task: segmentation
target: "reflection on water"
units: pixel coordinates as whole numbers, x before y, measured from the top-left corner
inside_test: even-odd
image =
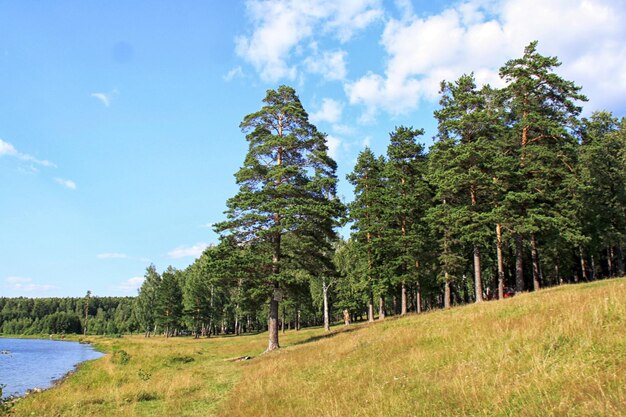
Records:
[[[3,391],[3,395],[24,395],[27,390],[35,388],[49,388],[55,381],[74,369],[79,362],[100,358],[103,354],[94,350],[91,346],[74,342],[26,339],[8,339],[0,338],[0,384],[6,385]]]

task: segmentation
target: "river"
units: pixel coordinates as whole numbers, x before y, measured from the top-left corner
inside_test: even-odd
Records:
[[[3,390],[3,396],[11,395],[22,396],[30,389],[51,387],[55,380],[59,379],[72,370],[81,362],[101,358],[103,354],[95,350],[92,346],[75,342],[32,339],[20,339],[0,338],[0,384],[6,385]]]

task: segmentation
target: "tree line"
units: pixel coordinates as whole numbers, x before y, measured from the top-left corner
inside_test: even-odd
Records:
[[[227,202],[226,219],[214,226],[222,238],[182,274],[186,276],[178,316],[191,318],[195,334],[208,334],[218,323],[229,332],[267,328],[269,333],[268,351],[278,348],[279,327],[293,324],[296,329],[303,321],[328,325],[330,321],[384,318],[386,314],[399,314],[497,298],[547,286],[624,274],[622,246],[626,223],[626,121],[603,111],[581,119],[581,104],[587,100],[580,87],[558,75],[559,59],[538,54],[536,41],[527,46],[522,57],[506,62],[499,71],[505,88],[478,87],[472,73],[441,83],[440,106],[434,114],[439,126],[434,143],[429,149],[419,142],[425,131],[401,125],[391,132],[386,155],[376,155],[368,147],[360,153],[353,171],[346,178],[354,187],[354,200],[345,206],[336,196],[336,164],[328,155],[324,136],[311,123],[295,91],[286,85],[267,92],[262,109],[245,117],[241,124],[250,148],[235,178],[240,190]],[[348,223],[352,233],[346,241],[338,238],[336,229]],[[153,330],[157,320],[146,320],[146,331]],[[153,291],[143,287],[139,299]],[[176,327],[173,321],[164,328]]]
[[[65,298],[32,298],[20,297],[12,298],[0,297],[0,334],[23,334],[27,335],[44,334],[76,334],[113,335],[133,332],[137,330],[138,325],[133,312],[134,297],[92,297],[89,292],[85,297]]]
[[[433,145],[427,149],[420,141],[424,129],[398,126],[390,134],[386,155],[377,155],[368,147],[361,152],[347,179],[354,188],[354,200],[346,205],[336,195],[336,162],[328,156],[325,135],[312,125],[294,89],[285,85],[267,92],[262,109],[245,117],[240,125],[249,146],[242,166],[235,176],[239,191],[227,201],[225,219],[214,226],[221,239],[184,270],[169,268],[159,274],[151,264],[131,309],[136,331],[170,336],[188,332],[199,336],[269,330],[268,350],[278,349],[280,330],[318,324],[329,330],[330,322],[383,319],[387,314],[404,314],[497,298],[567,282],[577,282],[625,274],[622,245],[626,230],[626,122],[603,110],[583,119],[581,104],[587,100],[580,87],[558,75],[559,59],[538,54],[536,41],[527,46],[522,57],[506,62],[499,71],[506,87],[477,86],[473,73],[441,83],[439,108],[434,114],[439,126]],[[349,225],[351,237],[341,240],[336,230]]]

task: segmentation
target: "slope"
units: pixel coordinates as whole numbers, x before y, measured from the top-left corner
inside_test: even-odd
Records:
[[[618,279],[574,286],[566,286],[520,295],[511,299],[462,307],[347,329],[305,344],[293,346],[244,365],[244,376],[220,411],[223,416],[273,415],[278,416],[426,416],[481,415],[539,416],[558,415],[626,415],[626,280]]]

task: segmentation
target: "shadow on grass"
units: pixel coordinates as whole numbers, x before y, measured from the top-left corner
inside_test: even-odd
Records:
[[[226,339],[240,337],[246,337],[257,336],[263,333],[267,333],[267,330],[261,330],[263,331],[258,331],[241,333],[238,335],[234,333],[223,334],[217,335],[212,335],[210,338],[204,337],[204,339],[219,339],[223,338]]]
[[[331,332],[315,336],[310,337],[306,339],[296,342],[290,345],[293,346],[305,344],[316,342],[320,340],[329,339],[338,335],[347,333],[351,333],[362,329],[367,326],[361,325],[351,325],[350,327],[340,330],[332,330]]]

